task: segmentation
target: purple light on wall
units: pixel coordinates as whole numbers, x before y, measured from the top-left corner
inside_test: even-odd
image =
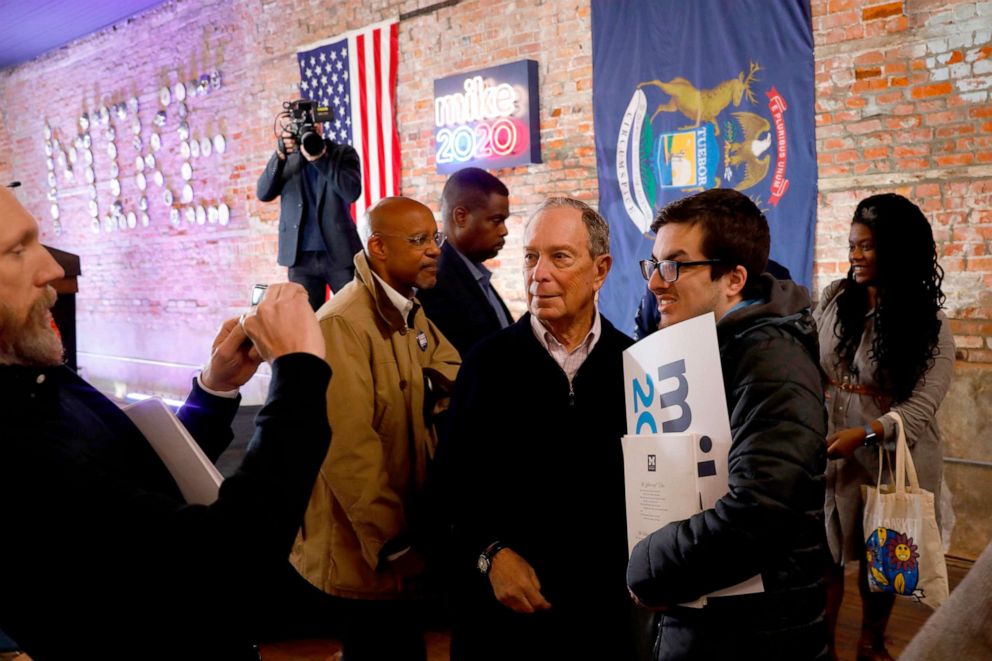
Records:
[[[0,2],[0,70],[34,58],[47,51],[99,30],[152,7],[163,4],[163,0],[34,0],[30,2]]]

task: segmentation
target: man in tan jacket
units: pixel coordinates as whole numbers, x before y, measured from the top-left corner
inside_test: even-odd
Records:
[[[367,250],[355,256],[355,279],[317,311],[333,376],[327,393],[328,417],[335,437],[318,477],[291,560],[305,580],[336,598],[346,661],[362,661],[366,659],[425,660],[424,638],[415,613],[426,567],[418,544],[426,516],[423,499],[427,469],[437,442],[431,419],[444,408],[461,360],[456,350],[427,318],[414,295],[416,290],[434,287],[442,240],[430,209],[410,198],[386,198],[370,209]]]

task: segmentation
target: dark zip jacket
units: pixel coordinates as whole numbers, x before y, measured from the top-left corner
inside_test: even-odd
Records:
[[[766,273],[759,282],[763,301],[734,311],[718,321],[717,330],[732,439],[729,455],[729,492],[711,509],[660,529],[636,545],[628,566],[627,583],[644,605],[672,607],[761,574],[765,590],[763,594],[712,599],[702,610],[675,607],[661,619],[656,650],[657,659],[721,658],[816,659],[826,654],[825,601],[822,582],[827,560],[823,518],[826,420],[818,361],[817,337],[806,290],[789,280],[776,280]]]

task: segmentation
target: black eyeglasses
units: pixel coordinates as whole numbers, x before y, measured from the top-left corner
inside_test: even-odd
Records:
[[[437,247],[441,247],[446,242],[446,235],[439,231],[432,234],[419,234],[412,236],[403,235],[380,232],[374,232],[373,235],[387,236],[397,238],[401,238],[405,240],[414,247],[420,249],[425,248],[428,241],[433,241]]]
[[[652,258],[639,261],[642,276],[646,280],[650,280],[656,269],[664,282],[672,283],[678,280],[681,268],[723,263],[723,260],[715,259],[681,262],[673,260],[663,260],[657,261]]]

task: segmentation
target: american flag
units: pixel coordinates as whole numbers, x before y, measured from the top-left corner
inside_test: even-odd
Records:
[[[299,50],[297,54],[301,78],[301,96],[333,107],[335,120],[324,124],[324,135],[332,141],[353,146],[361,158],[363,180],[362,193],[352,211],[359,224],[359,234],[364,237],[363,227],[367,208],[382,198],[399,194],[400,162],[399,138],[395,121],[395,95],[397,76],[398,40],[398,19],[393,19],[343,34]]]

